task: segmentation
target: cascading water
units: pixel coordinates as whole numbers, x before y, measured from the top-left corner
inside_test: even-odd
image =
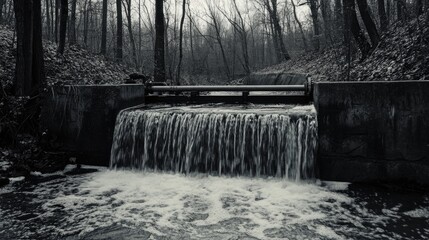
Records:
[[[201,172],[222,175],[269,176],[284,177],[293,180],[314,178],[314,162],[317,139],[317,124],[315,111],[312,106],[298,107],[293,107],[282,105],[255,107],[256,106],[238,107],[222,105],[204,105],[188,107],[159,107],[153,108],[124,110],[118,115],[112,147],[110,167],[115,169],[119,168],[144,170],[149,169],[182,173]]]

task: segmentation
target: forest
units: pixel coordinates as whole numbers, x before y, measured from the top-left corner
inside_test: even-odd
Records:
[[[210,0],[7,0],[0,0],[0,91],[1,106],[0,133],[5,143],[16,142],[16,134],[24,129],[37,130],[37,118],[42,94],[49,86],[71,84],[98,84],[121,83],[132,73],[140,73],[156,82],[167,82],[172,85],[203,84],[227,84],[240,82],[242,78],[256,72],[300,72],[327,81],[362,80],[428,80],[429,0],[224,0],[220,1]]]
[[[429,0],[0,0],[0,239],[352,239],[419,239],[428,237],[429,201],[429,59]]]
[[[190,78],[205,82],[215,81],[224,83],[247,75],[255,71],[286,61],[303,54],[318,52],[331,48],[342,48],[344,62],[349,63],[355,59],[365,59],[379,43],[382,35],[393,24],[419,16],[428,9],[429,4],[427,0],[331,0],[242,0],[221,1],[207,0],[201,1],[181,0],[157,1],[143,0],[70,0],[22,1],[0,0],[0,21],[16,30],[17,46],[17,73],[15,86],[20,88],[22,79],[29,79],[30,70],[22,71],[18,69],[30,67],[28,56],[33,55],[34,70],[43,68],[42,44],[42,39],[57,44],[57,53],[61,55],[71,46],[75,45],[85,49],[92,53],[102,55],[108,60],[124,64],[130,69],[149,76],[153,76],[159,81],[169,80],[177,84],[189,83]],[[32,74],[35,83],[43,79],[43,70]]]

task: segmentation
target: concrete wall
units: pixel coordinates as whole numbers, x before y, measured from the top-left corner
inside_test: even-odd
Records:
[[[54,87],[50,89],[46,96],[41,115],[41,128],[43,143],[44,147],[49,150],[69,152],[72,156],[76,156],[82,162],[86,164],[99,165],[108,165],[113,134],[116,118],[119,111],[126,108],[144,103],[144,85],[99,85],[97,86],[72,86]]]
[[[413,181],[424,184],[429,184],[429,81],[404,81],[400,82],[369,82],[315,83],[314,95],[315,103],[318,114],[319,130],[319,143],[318,164],[321,179],[353,182],[366,181]]]

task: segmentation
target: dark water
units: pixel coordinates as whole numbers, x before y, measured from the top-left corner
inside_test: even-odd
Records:
[[[181,107],[162,107],[127,110],[120,113],[117,120],[112,149],[111,167],[117,169],[134,169],[138,170],[155,169],[180,173],[201,172],[219,175],[262,176],[260,175],[283,177],[293,180],[314,178],[314,160],[317,144],[317,126],[316,113],[313,106],[265,105],[243,105],[245,106],[211,104]]]
[[[63,176],[35,177],[36,182],[20,181],[12,184],[0,190],[0,239],[425,239],[429,238],[429,194],[394,192],[378,188],[338,183],[326,183],[320,182],[298,183],[276,178],[242,178],[214,177],[203,175],[188,176],[164,173],[120,171],[111,171],[101,168],[99,172],[81,176]]]

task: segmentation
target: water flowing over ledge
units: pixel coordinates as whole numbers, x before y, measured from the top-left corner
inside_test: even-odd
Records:
[[[218,175],[265,176],[271,176],[284,177],[291,180],[309,179],[314,177],[314,166],[317,141],[317,125],[315,109],[311,106],[304,106],[296,107],[283,105],[245,106],[217,105],[202,105],[186,107],[158,107],[154,108],[125,110],[118,115],[112,147],[110,167],[116,169],[124,169],[144,170],[149,169],[182,173],[200,172]]]

